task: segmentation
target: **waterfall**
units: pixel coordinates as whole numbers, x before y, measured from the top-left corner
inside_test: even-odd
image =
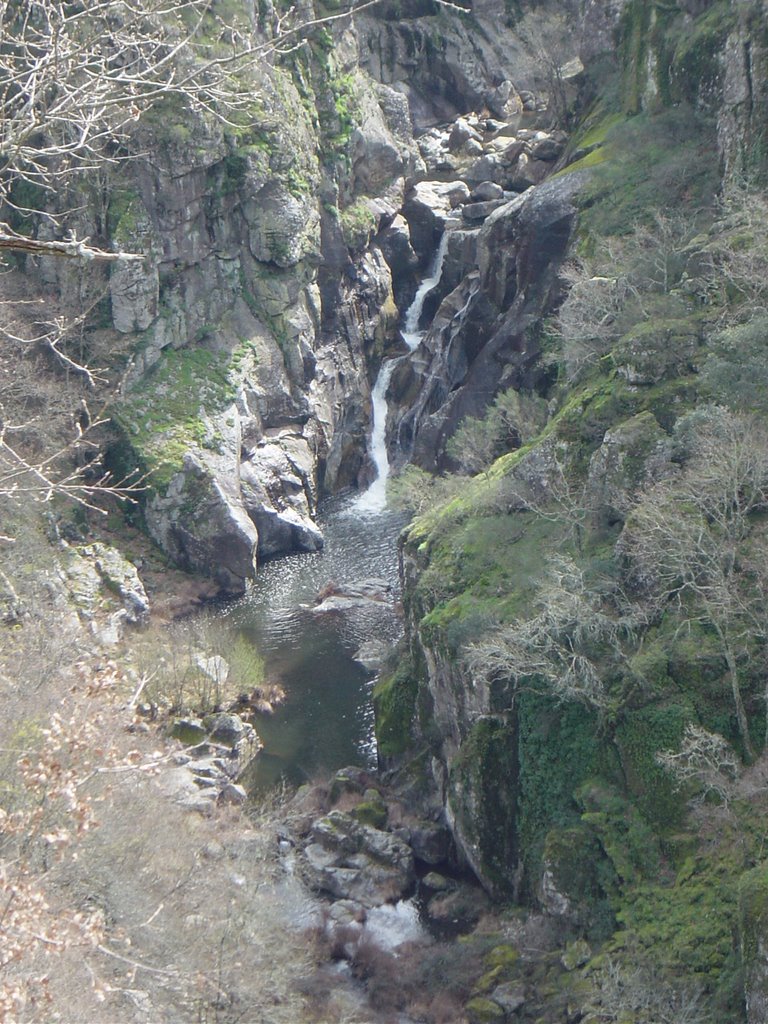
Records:
[[[377,512],[383,510],[386,504],[386,485],[390,470],[386,439],[386,431],[388,407],[386,393],[395,368],[407,356],[401,356],[383,361],[371,395],[372,401],[372,420],[371,453],[377,475],[370,487],[358,498],[353,507],[356,511]],[[414,352],[427,332],[418,328],[426,297],[440,281],[447,248],[448,232],[447,228],[443,231],[438,248],[427,276],[421,282],[405,315],[402,336],[410,352]]]
[[[419,330],[419,323],[427,295],[435,288],[441,279],[443,266],[447,249],[448,237],[449,233],[447,227],[443,233],[428,276],[421,282],[412,302],[405,314],[405,321],[402,335],[410,351],[414,351],[418,347],[426,332]]]

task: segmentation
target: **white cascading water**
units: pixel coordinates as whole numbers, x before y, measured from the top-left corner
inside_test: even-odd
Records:
[[[377,474],[372,484],[354,503],[354,510],[366,512],[380,512],[386,507],[386,488],[390,467],[386,443],[386,427],[388,407],[386,394],[394,370],[404,356],[383,361],[372,392],[372,421],[371,454]],[[448,234],[447,228],[443,233],[428,276],[422,280],[411,304],[406,312],[402,337],[412,353],[421,342],[426,332],[419,329],[419,323],[427,295],[440,281],[447,248]]]

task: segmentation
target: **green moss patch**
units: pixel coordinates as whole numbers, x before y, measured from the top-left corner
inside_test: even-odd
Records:
[[[514,887],[514,876],[517,863],[518,838],[516,825],[518,768],[516,732],[513,721],[490,716],[476,722],[464,742],[452,769],[449,785],[449,802],[462,833],[467,837],[485,878],[501,896],[512,894]]]
[[[159,489],[167,486],[172,476],[180,469],[185,453],[195,447],[216,447],[218,441],[203,418],[203,410],[210,413],[223,409],[234,398],[234,387],[229,378],[225,361],[205,348],[183,348],[176,350],[165,350],[159,361],[111,413],[149,473],[152,485]]]
[[[385,677],[375,686],[373,693],[373,703],[379,752],[386,757],[394,757],[404,754],[412,743],[412,728],[414,723],[418,690],[418,683],[410,659],[405,659],[393,674]]]

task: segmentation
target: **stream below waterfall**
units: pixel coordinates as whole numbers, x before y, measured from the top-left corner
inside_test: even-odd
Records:
[[[397,536],[407,520],[407,514],[386,508],[386,487],[389,471],[386,431],[388,407],[386,391],[394,369],[407,355],[384,360],[372,391],[371,454],[378,476],[363,495],[338,496],[324,503],[317,520],[326,540],[322,552],[289,556],[261,566],[257,578],[245,597],[225,610],[231,624],[257,648],[267,665],[267,682],[280,684],[287,696],[271,716],[262,716],[256,724],[263,748],[249,771],[249,789],[261,793],[282,781],[297,785],[349,765],[376,768],[376,750],[371,693],[374,675],[353,657],[371,639],[393,645],[403,631],[397,607],[400,598],[397,559]],[[340,588],[369,578],[383,581],[389,589],[386,601],[365,601],[342,610],[319,612],[313,608],[318,594],[331,584]],[[402,335],[410,353],[417,348],[426,332],[419,329],[425,299],[440,280],[449,235],[445,230],[428,272],[405,315]]]
[[[317,519],[325,535],[324,550],[310,554],[299,554],[262,565],[256,582],[244,598],[224,609],[230,623],[252,643],[266,662],[268,681],[280,683],[287,697],[271,716],[261,716],[255,726],[264,746],[255,762],[248,784],[256,791],[264,791],[283,779],[293,785],[328,774],[347,764],[375,768],[376,755],[371,697],[372,674],[354,659],[355,652],[371,638],[395,644],[403,628],[396,607],[399,595],[396,541],[408,517],[403,513],[386,510],[364,513],[354,507],[354,497],[339,497],[325,503]],[[340,611],[315,612],[313,606],[318,593],[331,582],[341,586],[369,578],[384,580],[391,588],[386,601],[367,601]]]
[[[377,476],[364,494],[340,494],[324,502],[316,519],[326,540],[322,551],[285,557],[263,564],[245,596],[220,610],[230,626],[259,652],[266,666],[265,685],[277,684],[285,691],[285,700],[254,723],[263,747],[248,769],[245,783],[253,796],[264,794],[284,782],[290,787],[325,780],[343,766],[358,766],[374,771],[377,764],[372,698],[375,672],[356,659],[362,647],[372,641],[390,650],[402,635],[397,540],[409,514],[386,507],[386,490],[390,467],[387,443],[388,389],[395,367],[418,348],[427,331],[420,329],[425,300],[440,281],[449,238],[445,229],[431,265],[403,319],[402,336],[408,353],[384,360],[372,391],[371,456]],[[419,947],[450,940],[465,927],[463,920],[434,921],[427,912],[424,891],[420,882],[413,896],[369,909],[356,942],[385,956],[407,945],[412,956]],[[289,842],[281,843],[284,874],[275,891],[283,907],[285,926],[294,930],[323,929],[329,903],[305,890],[295,869],[296,856]],[[350,1019],[401,1024],[415,1024],[405,1012],[378,1013],[371,1005],[366,987],[346,958],[321,966],[317,976],[349,1007]],[[334,602],[333,597],[355,590],[355,584],[373,580],[384,599]],[[318,605],[319,597],[332,596],[325,611]]]

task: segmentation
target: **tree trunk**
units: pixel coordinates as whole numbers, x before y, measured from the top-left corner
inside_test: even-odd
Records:
[[[750,738],[747,717],[740,689],[738,673],[735,657],[721,631],[717,629],[724,644],[724,654],[730,678],[733,698],[738,726],[745,752],[749,761],[754,761],[755,755]]]

